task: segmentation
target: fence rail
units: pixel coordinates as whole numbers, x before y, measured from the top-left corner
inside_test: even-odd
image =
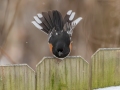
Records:
[[[8,65],[0,66],[0,90],[91,90],[94,88],[98,88],[110,86],[120,85],[120,49],[118,48],[109,49],[111,48],[106,49],[102,48],[92,55],[91,59],[91,63],[89,64],[87,61],[80,57],[67,57],[65,60],[61,61],[56,60],[58,59],[52,58],[44,58],[37,64],[36,68],[36,72],[29,67],[29,66],[25,64],[13,65]]]

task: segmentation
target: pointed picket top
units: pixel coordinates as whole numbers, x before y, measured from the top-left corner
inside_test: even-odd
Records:
[[[93,57],[99,52],[103,50],[105,51],[106,50],[120,50],[120,48],[100,48],[90,57],[92,58]]]
[[[53,57],[43,57],[41,61],[40,59],[40,63],[39,61],[38,64],[35,66],[38,67],[38,65],[42,63],[45,59],[53,59]]]
[[[67,59],[79,58],[83,59],[86,63],[90,63],[82,57],[80,56],[69,56],[65,58],[66,59],[61,60],[57,58],[53,57],[43,57],[41,61],[40,59],[40,62],[35,66],[38,67],[38,65],[42,63],[45,59],[52,59],[56,60],[56,59],[62,62],[63,61]]]
[[[26,66],[27,67],[35,73],[35,71],[27,64],[3,64],[5,65],[1,64],[0,65],[0,66],[7,67],[11,67],[9,66],[13,67],[22,66]]]

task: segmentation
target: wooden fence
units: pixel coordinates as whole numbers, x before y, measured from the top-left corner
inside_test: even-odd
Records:
[[[91,59],[91,63],[88,63],[87,61],[80,57],[69,57],[62,61],[58,61],[57,59],[53,58],[44,58],[37,64],[36,68],[36,72],[29,67],[29,66],[25,64],[13,65],[8,65],[0,66],[0,90],[91,90],[94,88],[98,88],[110,86],[120,85],[120,49],[109,49],[111,48],[106,49],[102,48],[103,49],[99,49],[96,53],[92,55]]]

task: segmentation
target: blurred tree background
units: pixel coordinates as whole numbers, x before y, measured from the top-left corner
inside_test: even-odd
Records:
[[[25,63],[29,64],[32,68],[35,68],[35,65],[45,56],[52,56],[52,55],[49,50],[48,43],[48,36],[39,30],[34,26],[31,23],[32,19],[33,21],[33,16],[37,15],[37,13],[41,13],[43,11],[53,10],[57,10],[61,12],[63,16],[64,15],[65,15],[68,10],[72,10],[76,12],[76,17],[80,17],[79,16],[83,17],[83,20],[78,24],[74,30],[73,36],[72,38],[73,42],[73,46],[72,50],[71,55],[80,56],[84,58],[88,61],[89,61],[92,54],[99,48],[106,48],[110,47],[111,48],[120,46],[120,39],[119,41],[120,35],[120,4],[119,6],[120,0],[0,0],[0,64],[16,63],[17,64],[21,63]]]

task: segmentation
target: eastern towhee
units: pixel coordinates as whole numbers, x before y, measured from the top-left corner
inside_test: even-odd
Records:
[[[82,20],[82,17],[80,17],[73,21],[74,15],[75,17],[75,12],[72,12],[72,10],[69,10],[65,16],[64,19],[62,16],[60,12],[56,10],[51,10],[53,11],[43,12],[39,14],[36,15],[38,16],[34,16],[35,21],[32,21],[32,22],[38,29],[42,31],[48,35],[48,39],[50,51],[52,52],[54,56],[60,59],[62,59],[69,55],[71,51],[72,46],[71,43],[72,43],[71,40],[72,35],[73,31],[73,30],[78,23]]]

